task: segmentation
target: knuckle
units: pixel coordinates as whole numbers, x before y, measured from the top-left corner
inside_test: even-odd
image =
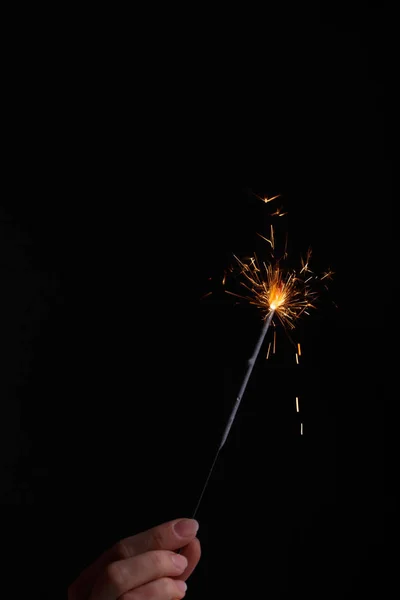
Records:
[[[159,551],[153,551],[149,553],[149,557],[152,563],[152,565],[156,573],[159,574],[163,573],[167,570],[168,564],[168,560],[165,552]]]
[[[119,600],[152,600],[156,598],[175,599],[177,600],[177,589],[172,579],[165,577],[161,577],[155,581],[136,590],[131,590],[119,597]]]
[[[106,566],[106,573],[105,573],[107,581],[111,582],[113,586],[117,588],[117,590],[122,589],[123,585],[126,580],[126,569],[122,562],[113,562]]]
[[[162,549],[164,545],[164,540],[162,532],[159,528],[155,528],[152,532],[151,536],[152,540],[152,547],[153,547],[157,549]]]
[[[115,545],[113,554],[119,559],[125,559],[130,558],[134,555],[133,554],[129,549],[129,547],[125,544],[124,540],[119,540]]]
[[[162,594],[169,598],[173,598],[176,597],[177,591],[176,585],[172,579],[167,577],[163,577],[158,580],[160,590]]]

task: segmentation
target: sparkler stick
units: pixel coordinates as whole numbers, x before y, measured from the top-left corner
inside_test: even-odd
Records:
[[[248,366],[236,400],[224,430],[223,435],[196,506],[192,518],[195,518],[218,457],[227,439],[264,339],[274,316],[279,319],[284,329],[294,329],[296,322],[302,314],[309,314],[308,309],[315,308],[313,302],[317,295],[313,288],[315,280],[331,279],[333,273],[330,269],[320,277],[316,276],[309,268],[311,249],[309,249],[305,259],[301,259],[301,267],[298,271],[281,267],[281,262],[287,260],[287,236],[284,251],[282,258],[275,258],[275,239],[274,230],[271,224],[269,239],[260,234],[257,234],[270,245],[270,251],[273,262],[264,262],[260,265],[255,255],[248,260],[243,261],[235,256],[243,278],[241,285],[251,294],[244,296],[225,290],[228,294],[248,300],[252,305],[257,306],[264,314],[264,324],[253,353],[248,362]],[[274,331],[273,342],[269,343],[267,359],[269,356],[272,343],[275,354],[276,336]],[[297,344],[296,362],[298,365],[301,352],[300,344]],[[263,202],[268,203],[278,197],[264,198],[258,196]],[[282,216],[286,214],[279,209],[270,216]],[[299,400],[296,396],[296,411],[299,412]],[[222,283],[224,286],[226,277],[225,272]],[[303,435],[303,423],[301,423],[301,435]]]
[[[244,393],[258,355],[263,342],[272,320],[275,310],[271,309],[269,314],[265,322],[251,358],[248,361],[248,367],[241,386],[235,403],[228,420],[219,446],[198,501],[192,517],[195,518],[202,499],[212,473],[219,454],[226,441],[233,423]]]

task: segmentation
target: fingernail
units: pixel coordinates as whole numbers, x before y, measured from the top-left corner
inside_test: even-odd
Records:
[[[185,593],[187,589],[187,584],[183,581],[179,580],[175,580],[175,583],[180,593]]]
[[[174,554],[171,555],[171,560],[173,563],[177,568],[182,569],[186,568],[186,567],[188,563],[187,559],[182,555]]]
[[[174,524],[174,529],[176,534],[181,537],[188,537],[196,534],[199,528],[199,524],[196,520],[192,519],[183,519]]]

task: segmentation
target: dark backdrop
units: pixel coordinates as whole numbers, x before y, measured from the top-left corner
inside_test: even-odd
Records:
[[[14,47],[5,123],[10,134],[5,143],[0,243],[1,293],[1,473],[2,533],[6,577],[20,593],[25,587],[44,598],[59,597],[78,572],[115,541],[169,519],[192,514],[261,327],[258,311],[224,293],[220,282],[234,255],[246,256],[261,248],[257,232],[265,233],[269,206],[283,206],[289,213],[279,221],[279,232],[288,231],[290,255],[294,261],[311,246],[316,272],[331,267],[336,274],[317,311],[299,323],[295,336],[304,349],[300,366],[295,364],[290,343],[278,327],[276,354],[267,362],[261,353],[224,450],[218,460],[198,514],[203,557],[189,584],[188,598],[241,596],[291,597],[299,592],[323,598],[385,591],[392,573],[395,514],[392,387],[392,277],[391,146],[391,41],[388,15],[368,11],[352,15],[329,15],[310,11],[267,22],[262,36],[257,16],[237,26],[210,16],[203,26],[188,18],[178,38],[168,29],[156,44],[154,31],[137,44],[137,32],[116,42],[116,60],[109,60],[109,42],[93,27],[94,45],[82,33],[80,51],[71,40],[57,51],[37,39],[28,52]],[[282,195],[276,204],[265,206],[255,195]],[[301,415],[294,410],[294,396],[301,395]]]

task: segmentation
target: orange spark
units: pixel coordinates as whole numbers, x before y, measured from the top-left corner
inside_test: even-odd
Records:
[[[324,278],[332,279],[332,277],[334,273],[335,272],[329,269],[327,270],[329,271],[324,272],[322,276],[321,275],[321,280],[326,279]]]
[[[314,308],[311,301],[315,295],[304,283],[303,279],[297,276],[296,271],[286,271],[281,268],[279,262],[271,263],[263,263],[263,268],[260,267],[256,256],[251,257],[250,261],[245,262],[235,257],[241,268],[241,274],[245,277],[241,284],[252,294],[248,296],[238,296],[248,299],[250,303],[263,310],[265,318],[273,310],[284,326],[294,328],[294,324],[298,317],[309,308]]]
[[[312,254],[312,250],[310,247],[307,252],[306,258],[304,262],[303,258],[299,259],[301,260],[302,267],[300,271],[300,273],[307,272],[313,273],[312,272],[309,268],[309,262]]]
[[[211,294],[212,296],[212,292],[209,292],[205,294],[201,297],[201,299],[205,299],[205,298],[210,296]]]
[[[265,197],[260,196],[256,194],[254,194],[254,195],[266,204],[274,200],[279,197],[280,197],[280,194],[277,195],[269,198],[267,196]]]

